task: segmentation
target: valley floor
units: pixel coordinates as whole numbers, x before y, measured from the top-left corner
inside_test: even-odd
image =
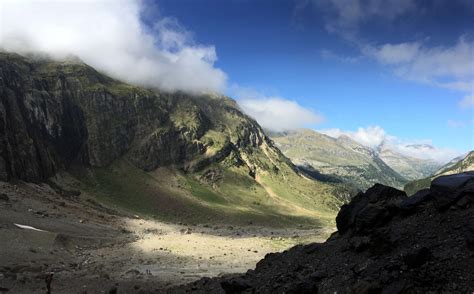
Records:
[[[10,289],[10,293],[43,293],[46,289],[45,277],[48,272],[53,272],[52,293],[107,293],[114,288],[126,293],[144,290],[161,290],[167,287],[190,282],[205,276],[211,277],[229,273],[243,272],[254,267],[267,253],[281,251],[299,243],[322,242],[330,235],[332,229],[277,229],[254,226],[235,226],[207,224],[170,224],[127,214],[105,207],[86,195],[61,195],[47,184],[18,183],[0,183],[0,288]]]

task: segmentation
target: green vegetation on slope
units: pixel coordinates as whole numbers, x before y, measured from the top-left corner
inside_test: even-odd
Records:
[[[403,187],[406,180],[381,160],[374,151],[367,147],[361,145],[347,137],[343,136],[337,139],[319,133],[311,130],[301,130],[280,134],[273,134],[272,138],[285,155],[289,157],[296,165],[300,166],[310,174],[315,174],[315,178],[325,179],[329,182],[342,182],[352,185],[361,190],[365,190],[376,183],[380,183],[399,188]]]
[[[101,168],[86,168],[71,169],[70,173],[81,182],[81,189],[91,195],[104,204],[131,214],[140,214],[166,221],[175,222],[229,224],[245,225],[250,224],[277,227],[304,225],[320,227],[333,225],[334,211],[313,209],[304,209],[283,198],[274,198],[268,195],[264,188],[252,181],[250,177],[237,169],[227,170],[221,179],[218,186],[212,187],[195,176],[187,174],[174,168],[160,168],[151,172],[145,172],[135,167],[127,161],[120,160],[107,167]],[[304,188],[313,188],[311,184]]]
[[[0,145],[0,154],[5,155],[5,165],[0,164],[0,176],[6,173],[6,177],[39,182],[74,164],[87,171],[77,178],[83,182],[83,188],[100,199],[122,208],[168,219],[192,219],[201,221],[211,218],[225,222],[246,222],[251,221],[279,225],[307,222],[322,224],[331,221],[342,202],[338,197],[341,188],[307,178],[280,151],[266,135],[256,121],[242,113],[233,100],[223,96],[206,94],[194,95],[180,92],[170,93],[128,85],[104,75],[78,60],[54,61],[43,58],[26,58],[18,55],[1,53],[0,58],[0,88],[9,95],[2,96],[0,108],[12,115],[0,117],[16,132],[6,131],[5,144]],[[16,146],[12,150],[4,146]]]

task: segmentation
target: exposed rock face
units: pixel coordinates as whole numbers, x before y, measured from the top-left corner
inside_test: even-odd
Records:
[[[170,94],[134,87],[109,78],[99,73],[92,68],[77,61],[56,62],[42,59],[30,59],[14,54],[0,53],[0,181],[14,178],[30,181],[42,181],[61,169],[67,168],[73,162],[99,167],[108,165],[117,158],[125,156],[138,167],[148,171],[164,165],[176,165],[195,170],[233,154],[237,161],[249,165],[249,173],[256,169],[256,161],[251,154],[251,148],[261,148],[271,151],[266,153],[272,161],[282,163],[294,168],[264,134],[259,125],[239,111],[234,102],[227,98],[205,95],[198,97],[181,93]],[[243,161],[243,156],[249,160]]]
[[[393,216],[393,212],[406,196],[405,193],[394,188],[376,184],[364,193],[360,193],[354,197],[350,203],[343,205],[336,219],[338,232],[343,233],[353,227],[357,230],[360,230],[384,225]]]
[[[235,101],[227,97],[211,94],[164,93],[156,89],[147,89],[130,85],[110,78],[77,60],[55,61],[38,57],[28,57],[0,52],[0,180],[20,179],[26,181],[43,182],[60,171],[67,170],[94,194],[108,195],[118,205],[138,207],[154,214],[207,219],[204,215],[210,211],[216,215],[223,213],[212,201],[220,201],[237,212],[266,221],[276,215],[282,223],[296,223],[300,216],[306,219],[307,209],[316,211],[308,221],[331,223],[342,201],[349,194],[344,188],[311,180],[303,175],[280,151],[266,135],[256,121],[242,113]],[[180,182],[171,188],[152,174],[159,166],[169,179]],[[148,178],[150,186],[137,194],[125,192],[132,186],[142,188],[143,182],[140,178],[148,172],[154,179]],[[140,172],[127,174],[127,166]],[[237,221],[238,216],[232,213],[233,220]],[[212,194],[217,197],[205,197]],[[173,207],[173,214],[168,207]]]
[[[338,232],[322,244],[313,244],[295,247],[282,253],[270,254],[257,264],[255,271],[249,270],[245,275],[210,279],[203,279],[183,288],[170,289],[169,292],[222,293],[418,293],[470,293],[474,287],[474,192],[474,172],[438,178],[429,189],[420,191],[414,197],[406,197],[405,193],[392,188],[379,185],[374,186],[365,193],[357,195],[351,203],[342,208],[337,218]]]

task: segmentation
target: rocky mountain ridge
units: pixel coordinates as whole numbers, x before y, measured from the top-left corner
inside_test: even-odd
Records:
[[[297,165],[307,170],[319,173],[330,180],[348,183],[361,190],[365,190],[377,182],[396,187],[402,187],[407,180],[399,174],[382,160],[377,151],[358,143],[346,136],[342,136],[335,138],[322,134],[312,130],[305,129],[283,133],[270,133],[271,137],[286,156],[287,156]]]
[[[157,208],[160,214],[182,209],[195,216],[202,209],[202,218],[210,214],[209,210],[218,211],[232,209],[236,215],[245,212],[261,219],[262,211],[269,217],[275,214],[282,216],[295,213],[301,216],[314,214],[314,218],[325,218],[329,221],[342,202],[336,196],[335,187],[306,178],[280,151],[266,135],[256,121],[242,113],[234,101],[226,97],[202,94],[170,93],[133,86],[110,78],[76,59],[57,61],[39,56],[24,56],[2,52],[0,58],[0,180],[44,181],[58,173],[79,166],[77,178],[81,183],[79,189],[86,189],[93,194],[103,195],[114,204],[140,207],[153,214],[151,207]],[[167,179],[173,186],[163,182],[163,173]],[[164,198],[157,203],[157,194]],[[159,170],[160,176],[150,173]],[[173,207],[167,205],[179,201]],[[308,208],[319,213],[308,212]]]

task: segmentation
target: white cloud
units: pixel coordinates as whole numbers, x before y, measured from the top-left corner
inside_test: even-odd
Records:
[[[162,18],[151,29],[143,25],[140,18],[142,9],[140,0],[101,0],[97,1],[83,0],[44,1],[38,0],[1,0],[0,5],[0,49],[22,53],[27,53],[31,51],[43,51],[58,59],[71,54],[77,56],[87,63],[116,78],[136,84],[160,88],[164,90],[205,91],[223,91],[226,86],[226,74],[214,66],[217,59],[215,47],[196,44],[191,36],[176,20],[169,18]]]
[[[461,128],[466,126],[465,122],[457,120],[448,120],[447,123],[449,127],[454,128]]]
[[[461,152],[455,150],[444,148],[438,148],[432,145],[429,140],[408,140],[389,135],[381,126],[371,126],[364,128],[360,127],[355,131],[349,131],[338,129],[333,129],[319,130],[317,131],[332,137],[337,138],[344,135],[365,146],[372,148],[376,148],[381,144],[385,144],[390,148],[399,153],[404,155],[422,159],[430,159],[442,163],[446,162],[461,154]]]
[[[445,163],[462,154],[461,152],[447,148],[440,148],[432,146],[430,143],[413,144],[409,143],[400,143],[393,145],[395,150],[402,154],[416,158],[425,159],[429,159],[434,160],[440,163]]]
[[[464,108],[474,107],[474,93],[473,95],[469,95],[464,97],[460,102],[460,106]]]
[[[235,86],[231,89],[238,99],[237,101],[242,110],[250,116],[257,120],[260,125],[265,128],[274,131],[282,131],[296,129],[306,127],[309,125],[319,123],[323,121],[323,117],[320,115],[309,109],[304,108],[295,101],[275,96],[266,96],[252,89]]]
[[[422,46],[421,42],[393,44],[387,44],[379,46],[364,46],[363,51],[366,55],[373,58],[382,64],[387,64],[392,66],[396,74],[404,78],[417,81],[430,83],[435,85],[453,89],[470,91],[469,86],[474,78],[474,42],[469,42],[465,38],[461,37],[455,45],[446,47],[441,46],[429,48]]]
[[[444,83],[437,85],[444,88],[460,91],[463,92],[470,92],[474,93],[474,80],[470,81],[460,81]]]
[[[365,25],[377,25],[377,22],[389,24],[399,18],[409,15],[422,14],[430,10],[443,9],[449,1],[438,1],[434,3],[423,3],[413,0],[313,0],[312,3],[323,10],[326,28],[329,32],[337,34],[354,46],[365,56],[373,59],[392,70],[394,74],[402,78],[438,87],[456,90],[468,95],[474,95],[474,42],[461,36],[455,45],[447,46],[427,46],[425,42],[420,40],[413,42],[390,43],[375,45],[362,36],[361,28]],[[467,9],[473,8],[472,1],[460,0],[456,4],[463,5]],[[323,58],[332,57],[325,52],[322,56]]]
[[[401,15],[405,14],[414,10],[416,6],[413,0],[328,0],[313,0],[313,3],[318,7],[322,8],[326,13],[326,28],[329,32],[338,34],[349,40],[355,39],[360,26],[372,19],[377,18],[388,20],[392,20]]]
[[[349,63],[354,64],[352,63],[356,63],[364,56],[346,56],[337,54],[330,50],[326,49],[322,49],[320,52],[320,54],[323,59],[330,60],[336,60],[345,63]]]
[[[348,131],[344,131],[340,129],[333,129],[321,130],[320,132],[329,136],[337,138],[343,135],[347,136],[359,143],[368,147],[374,148],[381,144],[388,137],[384,129],[378,126],[370,126],[366,128],[359,127],[355,132]]]
[[[366,55],[368,55],[374,58],[379,62],[385,64],[399,64],[403,63],[412,62],[416,57],[419,53],[420,49],[420,42],[415,42],[413,43],[387,44],[377,47],[366,46],[364,49]]]

